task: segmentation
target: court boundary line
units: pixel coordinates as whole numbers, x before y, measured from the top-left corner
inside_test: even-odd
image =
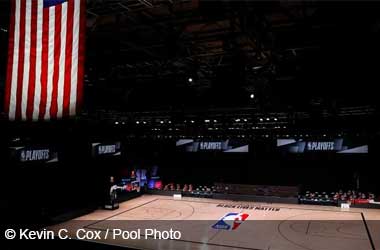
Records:
[[[330,212],[341,213],[349,213],[360,214],[363,212],[349,211],[336,211],[332,210],[316,209],[297,208],[293,208],[284,206],[274,206],[272,207],[278,208],[294,210],[294,209],[298,210],[311,211]],[[190,199],[188,202],[206,203],[211,204],[221,204],[216,202],[198,201],[190,201]],[[254,205],[252,206],[263,207],[268,207],[272,205],[270,204],[279,204],[277,203],[266,203],[269,205]],[[179,201],[184,201],[186,202],[188,200],[182,200],[166,199],[156,198],[159,200]],[[239,201],[232,201],[235,202],[239,202],[243,205],[247,205],[243,203],[245,202]],[[223,208],[229,208],[227,207],[220,207]],[[299,204],[293,204],[296,205],[301,205]],[[250,210],[248,209],[242,209],[245,210]]]
[[[88,228],[88,227],[96,224],[110,219],[114,217],[124,213],[135,209],[143,206],[156,201],[160,199],[158,198],[157,197],[156,199],[149,201],[132,208],[125,210],[100,220],[96,220],[96,221],[85,226],[82,228]]]
[[[376,250],[371,234],[366,221],[365,217],[363,212],[361,212],[361,216],[366,230],[370,244],[372,248],[372,250]]]
[[[222,247],[234,249],[253,250],[265,250],[263,249],[253,248],[243,247],[231,245],[219,244],[207,242],[194,241],[190,240],[174,239],[168,239],[168,241],[172,241],[185,242],[192,243],[200,245],[206,245]],[[106,229],[99,228],[95,227],[86,227],[89,229],[102,231],[106,231]],[[89,241],[91,242],[98,243],[103,242],[101,243],[107,244],[106,242],[98,241]],[[121,247],[130,247],[134,248],[132,246],[128,246],[128,244],[125,245]],[[155,238],[151,236],[147,236],[149,238],[153,239]],[[142,234],[140,235],[145,237],[146,235],[144,234]],[[218,234],[219,232],[215,233]],[[116,245],[119,246],[121,245]],[[110,245],[112,245],[111,243]]]
[[[83,227],[85,228],[104,231],[105,229],[100,228],[96,227],[90,227],[97,224],[110,219],[111,218],[144,206],[151,203],[161,200],[171,201],[192,202],[198,203],[215,204],[220,204],[220,202],[213,201],[185,200],[177,200],[165,198],[157,198],[129,209],[121,211],[121,212],[105,218],[101,220],[89,224]],[[275,208],[294,209],[308,211],[329,212],[342,213],[346,213],[361,214],[363,222],[365,226],[368,235],[368,239],[370,242],[371,247],[375,250],[374,245],[365,220],[362,212],[348,211],[338,211],[319,209],[294,208],[282,206],[279,206]],[[189,240],[173,239],[173,241],[187,242],[201,245],[203,244],[222,247],[230,248],[234,248],[248,250],[262,250],[264,249],[249,248],[230,245],[219,244],[207,242],[202,242]],[[255,206],[261,206],[263,207],[272,205],[269,202],[268,205],[252,205]],[[233,202],[237,202],[244,203],[239,201],[231,201]],[[151,239],[152,237],[147,236]],[[146,235],[141,235],[144,236]]]
[[[92,227],[93,226],[116,216],[127,212],[138,208],[154,202],[160,200],[168,200],[173,201],[169,199],[163,199],[157,198],[155,199],[150,201],[139,205],[135,207],[128,209],[116,214],[103,219],[87,225],[83,227],[83,228],[95,230],[106,231],[104,228]],[[192,243],[202,245],[204,244],[207,245],[222,247],[230,248],[234,249],[253,250],[265,250],[263,249],[243,247],[242,247],[231,245],[218,244],[214,243],[195,241],[189,240],[175,239],[171,239],[169,240],[175,241]],[[93,242],[98,243],[98,241],[90,241]],[[154,237],[148,236],[149,238],[153,238]],[[126,247],[130,247],[127,245],[123,246]],[[140,235],[144,236],[146,235],[142,234]],[[194,201],[200,203],[202,202]],[[103,243],[106,244],[108,243]]]
[[[290,217],[285,220],[282,221],[278,224],[277,229],[278,233],[287,241],[295,245],[307,250],[314,250],[306,246],[305,246],[288,238],[288,237],[283,234],[281,228],[280,230],[281,225],[287,221],[291,221],[289,219],[297,216],[299,215],[295,215]],[[347,237],[334,237],[323,235],[317,235],[313,234],[315,235],[310,235],[314,237],[330,238],[334,238],[338,239],[345,238]],[[369,241],[369,242],[372,248],[372,243],[370,238],[369,237],[366,239],[357,239],[358,240],[362,240]],[[309,221],[306,234],[306,235],[310,234],[308,233],[310,222],[310,221]],[[357,220],[363,222],[363,223],[365,227],[366,225],[365,221],[361,220]],[[323,212],[330,212],[327,210],[320,210]],[[356,238],[353,238],[349,237],[346,239],[351,239],[355,240]],[[359,213],[362,215],[362,213],[360,212],[356,212]],[[374,247],[372,250],[376,250]],[[330,221],[332,220],[327,220]]]

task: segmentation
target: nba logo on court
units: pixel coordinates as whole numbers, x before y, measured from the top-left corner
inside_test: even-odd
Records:
[[[238,228],[241,224],[242,222],[246,220],[249,215],[245,213],[227,213],[226,215],[222,217],[219,221],[212,226],[212,228],[216,229],[229,230],[234,230]]]

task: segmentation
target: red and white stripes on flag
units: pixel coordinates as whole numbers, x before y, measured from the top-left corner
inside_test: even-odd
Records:
[[[85,7],[85,0],[11,0],[11,13],[9,35],[8,63],[5,96],[5,110],[11,120],[50,120],[75,115],[79,106],[81,105],[84,73],[84,64],[85,22],[86,18]]]

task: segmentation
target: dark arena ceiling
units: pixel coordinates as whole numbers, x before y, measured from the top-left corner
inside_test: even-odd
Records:
[[[259,120],[267,114],[276,114],[276,119],[294,117],[366,117],[376,115],[379,102],[377,87],[380,81],[379,71],[380,45],[380,3],[373,1],[364,3],[352,1],[327,2],[323,1],[234,1],[181,0],[87,0],[87,28],[85,94],[85,103],[83,115],[114,119],[125,116],[141,117],[159,113],[176,112],[190,116],[200,112],[218,115],[254,115]],[[7,47],[7,29],[9,16],[9,1],[0,0],[0,7],[0,72],[1,92],[4,84]]]

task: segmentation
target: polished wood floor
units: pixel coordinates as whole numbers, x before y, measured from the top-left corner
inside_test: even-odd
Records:
[[[145,195],[138,198],[120,204],[120,208],[114,211],[100,210],[62,224],[53,226],[53,230],[68,229],[71,238],[76,238],[78,230],[81,229],[81,237],[86,231],[101,232],[101,239],[90,239],[99,243],[143,249],[215,249],[294,250],[365,250],[380,249],[380,210],[368,209],[343,209],[336,207],[305,205],[272,204],[183,197],[179,201],[167,196]],[[249,215],[244,222],[238,222],[239,226],[234,230],[213,229],[213,225],[228,213],[243,213]],[[181,239],[165,240],[154,239],[154,236],[148,235],[146,229],[155,229],[161,232],[172,230],[181,232]],[[139,228],[141,239],[131,239],[132,235]],[[114,235],[115,232],[127,232],[124,236]]]

